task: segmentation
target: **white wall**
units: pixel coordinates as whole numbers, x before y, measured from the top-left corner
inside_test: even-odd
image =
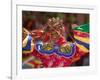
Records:
[[[11,48],[10,49],[11,45],[11,23],[10,25],[11,21],[11,15],[10,17],[11,13],[11,10],[10,12],[11,8],[11,1],[9,0],[1,0],[0,5],[0,80],[8,80],[8,78],[6,77],[10,76],[10,61],[11,55],[10,57],[11,52],[10,50]],[[52,2],[61,3],[72,4],[87,5],[96,5],[98,10],[97,12],[98,12],[97,20],[98,22],[98,28],[97,30],[99,35],[100,33],[99,29],[100,21],[99,23],[100,19],[100,14],[99,16],[100,12],[100,4],[99,0],[32,0],[35,1],[47,2],[51,2],[54,3]],[[91,79],[91,76],[86,76],[86,77],[92,80],[93,79],[98,80],[98,79],[97,77],[99,76],[95,76]],[[72,80],[81,80],[81,77],[74,77],[74,79]],[[59,77],[59,80],[63,80],[66,78],[63,78],[61,76],[61,79]],[[100,43],[100,36],[98,39],[98,43]],[[99,70],[99,74],[100,76],[100,69]],[[98,58],[100,55],[100,54],[98,54]],[[97,60],[100,61],[100,58]],[[97,26],[93,26],[96,27],[97,29]],[[69,80],[70,79],[67,79],[65,80]],[[56,77],[55,80],[57,79]],[[20,1],[22,0],[18,0]],[[28,1],[30,0],[26,0]],[[100,47],[99,45],[98,47]],[[96,54],[95,52],[94,54]],[[99,66],[100,67],[100,63]]]

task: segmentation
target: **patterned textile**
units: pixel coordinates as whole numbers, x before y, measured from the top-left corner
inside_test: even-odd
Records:
[[[89,24],[83,24],[85,25],[77,26],[77,27],[73,29],[74,39],[75,37],[75,42],[73,43],[68,42],[66,43],[63,38],[59,38],[63,40],[58,40],[57,43],[58,41],[60,45],[51,45],[46,43],[45,45],[42,41],[38,41],[34,43],[33,42],[33,37],[30,36],[32,35],[26,35],[28,36],[24,39],[23,44],[22,50],[23,54],[22,53],[23,59],[22,64],[23,62],[23,69],[26,65],[28,69],[29,68],[46,68],[51,67],[49,68],[54,67],[67,67],[73,65],[71,64],[77,61],[84,55],[88,53],[89,53]],[[64,45],[64,46],[62,45],[63,43]],[[46,40],[47,42],[47,37]]]
[[[84,52],[84,54],[85,54],[89,52],[89,24],[85,24],[77,27],[73,30],[74,36],[76,43],[76,44],[79,48],[80,50]]]

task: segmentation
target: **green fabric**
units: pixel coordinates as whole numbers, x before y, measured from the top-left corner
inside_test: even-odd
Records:
[[[78,26],[73,29],[76,30],[89,33],[89,24],[84,24],[79,26]]]

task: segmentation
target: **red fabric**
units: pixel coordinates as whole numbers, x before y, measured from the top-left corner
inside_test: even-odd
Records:
[[[66,40],[65,39],[61,37],[62,38],[59,38],[56,42],[56,44],[61,45],[66,43]]]
[[[87,33],[75,30],[73,30],[73,34],[80,37],[89,37],[89,34]]]
[[[43,38],[44,42],[46,42],[50,40],[50,34],[48,33],[46,33],[44,39]]]

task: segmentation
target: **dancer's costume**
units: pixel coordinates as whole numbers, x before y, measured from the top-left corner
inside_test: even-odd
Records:
[[[31,67],[32,68],[52,67],[65,67],[73,65],[71,64],[77,61],[83,56],[89,53],[89,24],[83,24],[85,25],[78,26],[73,29],[73,30],[75,41],[74,43],[70,42],[68,42],[64,39],[66,38],[60,37],[57,41],[56,40],[54,44],[51,44],[47,42],[44,43],[42,40],[39,40],[35,42],[31,41],[35,38],[33,36],[32,38],[30,34],[26,36],[25,41],[27,42],[23,42],[23,46],[24,45],[22,49],[23,55],[23,66],[27,65]],[[47,33],[44,39],[44,41],[48,41],[49,37],[48,33]],[[38,32],[41,33],[42,35],[42,32]]]

